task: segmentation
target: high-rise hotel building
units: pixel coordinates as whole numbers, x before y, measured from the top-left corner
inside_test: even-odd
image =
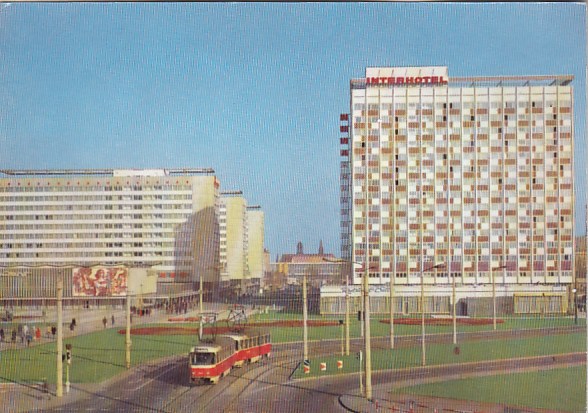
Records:
[[[572,76],[528,76],[450,77],[447,67],[369,67],[364,78],[350,80],[350,112],[341,116],[341,152],[342,258],[364,265],[368,256],[369,284],[420,285],[422,270],[425,284],[446,285],[456,279],[460,286],[483,287],[495,282],[513,292],[570,285],[573,279],[574,139]],[[365,269],[356,266],[352,283],[359,284]],[[435,269],[430,268],[441,263],[445,264]]]
[[[157,291],[164,294],[192,290],[202,276],[205,282],[219,282],[219,182],[211,169],[110,170],[3,170],[0,179],[0,288],[4,297],[30,297],[55,296],[55,268],[109,266],[148,268],[157,273]],[[72,284],[70,271],[65,273],[64,295],[71,295]]]

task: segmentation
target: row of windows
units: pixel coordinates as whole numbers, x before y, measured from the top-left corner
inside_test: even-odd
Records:
[[[84,195],[82,194],[73,196],[65,195],[40,196],[0,195],[0,202],[39,203],[45,203],[58,202],[62,203],[71,202],[79,203],[86,202],[100,202],[123,201],[153,201],[188,200],[192,200],[192,194],[176,194],[139,195],[99,195]],[[48,207],[52,205],[40,205],[44,207]]]
[[[414,97],[415,100],[407,103],[398,100],[407,98],[405,96],[396,96],[397,101],[393,103],[389,102],[373,103],[368,103],[367,108],[369,111],[384,110],[407,110],[411,111],[439,109],[462,109],[466,110],[481,109],[517,109],[539,108],[554,109],[558,107],[558,101],[555,96],[549,97],[545,100],[539,98],[534,98],[527,95],[510,96],[505,99],[488,101],[489,95],[478,95],[477,102],[462,101],[458,96],[452,96],[438,95],[435,101],[417,100],[418,98]],[[365,96],[354,96],[353,110],[362,111],[366,110],[366,104],[356,100],[365,99]],[[564,97],[559,99],[559,109],[571,109],[571,100]],[[441,101],[446,99],[451,101]]]
[[[455,272],[449,274],[451,278],[463,278],[490,277],[490,271],[480,271],[476,272]],[[556,278],[560,273],[562,277],[571,277],[572,275],[571,271],[549,271],[541,270],[533,272],[535,276],[546,276]],[[390,278],[392,273],[388,272],[375,273],[370,272],[368,277],[373,279],[378,278]],[[445,272],[438,271],[435,275],[432,273],[425,273],[425,278],[432,278],[436,275],[437,278],[447,278],[448,274]],[[517,275],[517,271],[505,271],[501,269],[499,273],[500,274],[504,273],[507,277],[515,278]],[[396,279],[407,279],[407,272],[398,272],[394,275]],[[520,278],[530,277],[532,273],[525,271],[520,271],[518,274]],[[409,277],[419,279],[423,276],[420,272],[412,272]],[[363,278],[363,274],[358,273],[354,276],[359,279]]]
[[[123,248],[127,249],[138,248],[174,248],[177,250],[185,250],[189,249],[189,245],[179,245],[174,242],[123,242],[123,238],[113,242],[56,242],[34,243],[30,242],[24,243],[18,243],[10,242],[0,243],[0,249],[7,249],[22,250],[54,248],[58,249],[71,248],[71,249],[78,248]]]
[[[134,211],[145,210],[149,211],[154,210],[183,210],[192,213],[191,204],[178,203],[158,204],[119,204],[115,205],[111,204],[98,205],[94,204],[80,204],[58,205],[47,205],[17,204],[12,205],[0,203],[0,211],[6,211],[41,212],[41,213],[34,216],[43,217],[48,215],[42,212],[69,212],[100,211]]]
[[[76,260],[80,258],[92,258],[97,261],[104,257],[122,257],[126,258],[139,257],[175,257],[176,255],[175,251],[140,252],[106,251],[101,253],[99,252],[84,251],[74,252],[64,252],[54,251],[52,252],[27,252],[12,254],[14,253],[0,253],[0,259],[11,259],[18,258],[19,260],[30,259],[45,259],[50,260],[54,263],[55,259],[64,258],[71,258],[72,260]]]
[[[190,214],[182,213],[164,213],[160,214],[89,214],[85,215],[69,214],[59,214],[30,215],[26,214],[20,215],[0,215],[1,219],[7,221],[34,221],[38,223],[38,225],[44,228],[48,228],[48,226],[39,221],[51,222],[60,221],[79,221],[102,220],[123,220],[128,223],[129,220],[145,220],[149,221],[156,220],[184,220],[188,218]],[[110,225],[102,223],[101,225]]]
[[[245,338],[239,340],[235,340],[235,350],[237,351],[261,345],[266,344],[271,342],[269,334],[260,334],[262,335]]]
[[[87,192],[118,192],[122,191],[129,192],[139,192],[144,193],[154,191],[191,191],[192,187],[189,185],[173,185],[137,186],[73,186],[69,185],[65,186],[45,184],[40,182],[30,185],[19,185],[19,181],[16,180],[12,181],[3,180],[8,186],[0,186],[0,192],[37,192],[41,193],[46,192],[78,192],[82,191]]]
[[[176,229],[176,224],[170,223],[165,224],[160,222],[151,224],[124,224],[120,223],[114,224],[51,224],[44,225],[32,224],[0,224],[0,239],[4,236],[9,237],[17,236],[19,234],[7,233],[11,231],[51,231],[55,233],[59,232],[61,237],[66,237],[68,234],[63,231],[70,231],[81,232],[90,230],[94,231],[93,235],[97,238],[102,233],[108,235],[112,231],[105,231],[109,229],[119,229],[123,230],[138,229],[151,229],[166,230],[170,233]],[[149,231],[134,231],[133,234],[145,234]],[[30,237],[36,237],[38,234],[31,234]],[[126,235],[130,236],[131,232],[126,231]],[[122,232],[118,231],[111,234],[120,233],[122,237]],[[50,233],[48,236],[53,237]],[[74,235],[70,233],[69,235]]]
[[[543,120],[548,121],[552,126],[558,122],[552,122],[559,120],[560,125],[564,125],[571,121],[571,112],[559,114],[555,111],[545,114],[530,114],[528,111],[515,114],[503,114],[500,112],[490,112],[486,111],[477,113],[473,109],[469,111],[465,110],[457,114],[443,110],[443,111],[430,112],[426,114],[418,110],[414,111],[410,111],[405,115],[397,113],[392,116],[392,111],[384,111],[370,110],[368,116],[364,116],[366,112],[362,112],[360,116],[353,116],[354,122],[368,122],[375,123],[379,122],[386,123],[411,121],[415,122],[419,121],[424,122],[428,121],[445,122],[449,120],[451,122],[471,122],[477,120],[483,122],[491,121],[494,122],[501,122],[532,121],[532,125],[543,125]]]

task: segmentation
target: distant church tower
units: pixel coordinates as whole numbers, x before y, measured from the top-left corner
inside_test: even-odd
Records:
[[[297,255],[301,255],[305,254],[303,252],[303,246],[302,242],[299,241],[297,245],[297,249],[296,253]]]
[[[319,248],[318,253],[320,255],[324,255],[324,250],[322,240],[320,240]]]

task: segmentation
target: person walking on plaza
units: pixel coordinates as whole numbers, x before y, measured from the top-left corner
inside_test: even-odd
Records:
[[[4,342],[5,332],[4,334],[4,329],[2,328],[0,328],[0,342]]]
[[[102,321],[103,323],[104,328],[106,328],[107,323],[107,319],[105,316]]]
[[[115,318],[113,314],[111,317],[111,323],[113,327],[115,323]]]
[[[35,337],[37,341],[40,341],[41,339],[41,330],[37,325],[35,332]]]

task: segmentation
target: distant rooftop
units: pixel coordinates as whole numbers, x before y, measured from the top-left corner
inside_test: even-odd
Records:
[[[328,253],[326,254],[283,254],[278,262],[301,264],[320,263],[328,263],[328,259],[326,262],[325,257],[331,260],[335,260],[336,258],[332,253]]]
[[[60,169],[50,170],[46,169],[38,170],[31,170],[27,169],[23,170],[6,169],[0,170],[0,173],[11,176],[64,176],[87,175],[118,176],[158,176],[181,175],[210,174],[216,173],[213,168],[173,168],[171,169]]]
[[[492,76],[470,77],[447,77],[447,85],[463,87],[512,87],[535,86],[567,86],[574,80],[574,75],[530,75],[528,76]],[[364,89],[366,86],[366,78],[356,78],[351,80],[351,89]],[[423,86],[423,84],[413,83],[412,86]],[[407,84],[400,84],[401,88]],[[435,84],[430,85],[435,87]]]

